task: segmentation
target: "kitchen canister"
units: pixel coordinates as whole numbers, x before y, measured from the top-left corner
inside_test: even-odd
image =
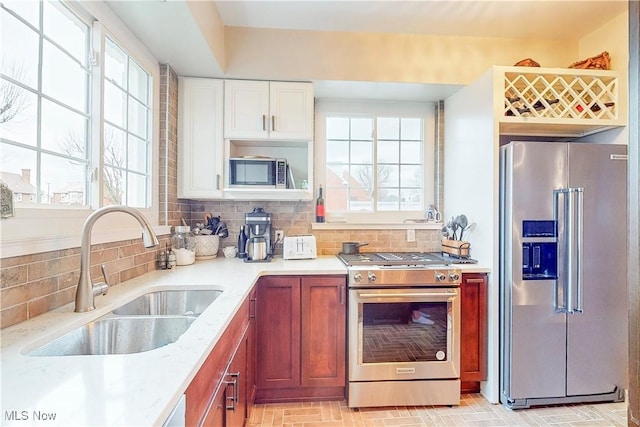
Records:
[[[185,265],[189,265],[195,263],[195,238],[189,226],[176,226],[173,234],[171,240],[172,249],[176,256],[176,263],[178,266]]]
[[[218,252],[220,240],[220,236],[216,235],[194,235],[195,243],[195,260],[204,260],[216,258]]]

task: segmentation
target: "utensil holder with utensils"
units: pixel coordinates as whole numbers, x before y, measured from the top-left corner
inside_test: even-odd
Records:
[[[447,239],[443,239],[441,243],[442,247],[442,252],[446,253],[452,256],[460,258],[468,258],[470,255],[470,243],[466,241],[453,240]]]

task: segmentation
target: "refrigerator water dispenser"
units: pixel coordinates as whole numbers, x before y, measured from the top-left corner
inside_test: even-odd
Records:
[[[557,280],[557,259],[556,222],[552,220],[523,220],[523,238],[536,240],[523,242],[522,247],[522,270],[523,280]]]

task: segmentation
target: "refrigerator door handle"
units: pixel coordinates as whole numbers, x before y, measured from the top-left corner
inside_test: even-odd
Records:
[[[566,256],[564,260],[564,264],[566,269],[566,283],[567,295],[565,299],[568,314],[574,314],[574,304],[575,282],[573,266],[575,257],[574,250],[575,246],[574,241],[576,224],[574,220],[575,216],[574,210],[575,206],[575,188],[568,188],[566,191],[566,195],[565,204],[566,208],[564,217],[565,223],[565,240]]]
[[[579,187],[574,189],[575,190],[576,208],[576,217],[575,215],[576,225],[575,235],[576,243],[576,256],[575,260],[576,266],[576,304],[573,310],[577,313],[583,313],[583,274],[582,270],[583,264],[583,202],[584,188]]]
[[[562,211],[563,215],[562,222],[564,232],[564,236],[560,240],[560,235],[557,236],[558,243],[562,244],[560,256],[558,256],[558,260],[564,260],[568,259],[568,251],[569,246],[567,236],[567,222],[568,200],[567,194],[569,190],[562,188],[554,190],[553,210],[554,214],[554,220],[558,229],[559,227],[560,217],[559,210],[561,198],[563,203],[563,207]],[[569,294],[569,290],[567,285],[569,277],[566,273],[567,267],[565,261],[564,270],[564,274],[558,276],[554,283],[554,293],[553,297],[554,311],[557,313],[568,313],[570,299],[568,299]]]

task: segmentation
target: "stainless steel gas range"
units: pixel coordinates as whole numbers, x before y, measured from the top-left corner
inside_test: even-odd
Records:
[[[348,325],[348,407],[371,407],[405,405],[457,405],[460,401],[460,310],[459,291],[461,272],[453,263],[459,260],[448,259],[437,253],[363,253],[355,255],[337,255],[348,267],[349,302]]]

